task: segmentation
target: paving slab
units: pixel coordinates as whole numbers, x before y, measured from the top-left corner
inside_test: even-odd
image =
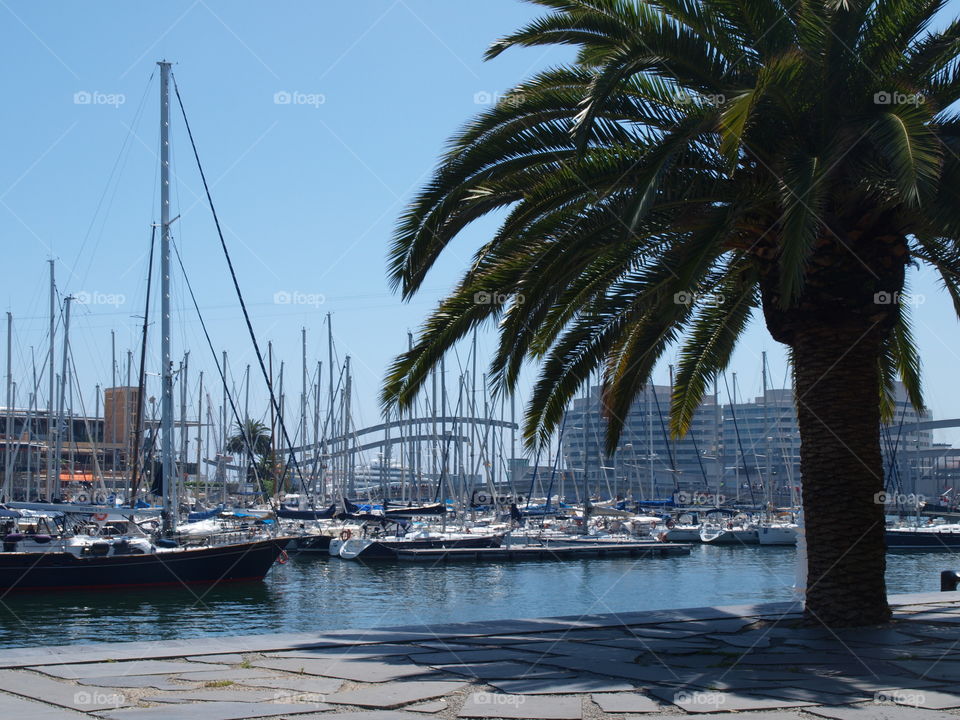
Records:
[[[444,700],[435,700],[408,706],[404,710],[422,713],[437,713],[447,709],[449,704]]]
[[[424,720],[424,715],[412,713],[406,711],[386,710],[367,710],[365,711],[342,713],[328,713],[304,715],[298,716],[298,720],[416,720]]]
[[[201,655],[190,656],[185,658],[187,661],[202,663],[224,664],[233,665],[243,663],[245,658],[242,654],[236,653],[231,653],[227,654]]]
[[[649,694],[674,705],[689,713],[703,713],[732,712],[756,710],[773,710],[806,707],[813,703],[803,701],[763,697],[741,693],[704,690],[689,688],[678,689],[653,687],[648,690]]]
[[[937,710],[960,708],[960,694],[939,691],[920,688],[922,689],[903,689],[876,694],[879,700],[881,698],[899,705]]]
[[[827,692],[820,689],[799,687],[779,687],[775,688],[750,688],[750,694],[774,698],[805,701],[822,705],[840,705],[853,704],[866,701],[872,698],[872,694],[867,692],[854,690],[843,693]]]
[[[743,720],[801,720],[801,716],[795,712],[789,711],[780,711],[766,712],[762,711],[741,715],[732,715],[729,713],[715,713],[697,715],[697,720],[730,720],[737,717],[743,718]],[[677,720],[679,716],[674,713],[669,715],[644,715],[642,720]]]
[[[322,709],[311,703],[256,703],[234,702],[201,702],[176,704],[175,710],[168,706],[158,706],[147,708],[132,708],[97,714],[101,717],[116,720],[153,720],[157,718],[181,720],[248,720],[256,718],[314,713]]]
[[[257,667],[290,672],[351,680],[359,682],[385,682],[432,673],[430,668],[405,662],[384,662],[331,658],[323,659],[275,658],[255,661],[253,664]]]
[[[928,660],[914,660],[892,661],[892,664],[922,679],[943,680],[954,682],[960,680],[960,662],[952,662],[948,660],[926,659]]]
[[[112,676],[82,679],[77,682],[82,686],[100,686],[115,689],[136,689],[179,690],[188,689],[192,686],[183,683],[174,682],[162,675],[148,675],[140,676],[135,675],[131,676]]]
[[[549,652],[550,642],[535,643],[541,652],[525,652],[513,650],[514,645],[509,649],[497,648],[474,649],[463,651],[439,652],[432,652],[417,654],[411,658],[414,662],[429,665],[441,665],[518,660],[536,661],[545,652]]]
[[[478,692],[469,695],[457,717],[478,718],[501,718],[527,720],[581,720],[583,712],[580,697],[542,697]]]
[[[517,678],[571,678],[576,676],[574,672],[540,664],[534,665],[515,662],[492,662],[488,663],[471,663],[455,665],[436,666],[437,670],[476,679],[487,680]]]
[[[264,657],[288,658],[292,657],[299,658],[354,657],[363,658],[397,656],[436,652],[436,650],[415,644],[387,644],[369,644],[341,647],[327,647],[307,648],[266,653]]]
[[[768,648],[771,644],[771,640],[768,634],[762,630],[758,630],[735,634],[722,634],[706,636],[712,641],[743,648]]]
[[[511,650],[522,650],[528,652],[537,657],[545,655],[568,655],[587,658],[604,658],[628,662],[637,657],[639,651],[632,649],[625,649],[605,644],[598,644],[564,641],[546,641],[511,646]]]
[[[145,702],[154,703],[211,702],[239,702],[256,703],[272,701],[279,701],[297,695],[297,691],[272,689],[266,690],[246,689],[234,686],[222,688],[212,688],[166,692],[161,694],[149,695],[142,698]],[[295,702],[302,702],[298,696]],[[329,709],[325,707],[317,709]]]
[[[732,617],[707,620],[695,620],[687,622],[659,623],[657,628],[687,632],[695,632],[703,634],[730,633],[738,632],[758,621],[754,618],[740,617]]]
[[[0,693],[0,716],[20,720],[78,720],[89,719],[89,715],[77,713],[66,709]]]
[[[290,690],[305,693],[311,693],[324,694],[337,692],[343,684],[344,680],[314,676],[292,676],[287,675],[273,678],[255,678],[239,681],[240,685],[253,687],[268,688],[279,690]]]
[[[0,690],[43,702],[85,712],[129,706],[136,702],[128,699],[124,693],[115,689],[97,686],[89,687],[80,687],[35,673],[15,670],[0,670]]]
[[[177,677],[182,680],[196,682],[223,681],[229,680],[235,682],[252,679],[265,679],[279,675],[276,671],[260,668],[228,668],[220,670],[197,670],[192,672],[180,673]]]
[[[872,703],[851,707],[827,707],[821,706],[804,709],[814,715],[832,720],[946,720],[957,716],[941,711],[891,705],[884,705]]]
[[[442,681],[404,681],[406,682],[383,683],[376,686],[335,693],[326,696],[326,702],[337,704],[352,705],[372,708],[391,709],[413,702],[425,700],[451,694],[465,687],[465,683]]]
[[[51,676],[66,679],[81,679],[107,676],[134,675],[146,675],[151,674],[166,675],[197,670],[198,664],[184,661],[141,660],[139,661],[104,662],[42,666],[28,668]],[[230,670],[229,666],[223,665],[219,669]]]
[[[490,680],[488,684],[507,694],[538,695],[545,694],[554,695],[591,693],[610,693],[633,690],[636,688],[630,683],[601,677],[582,676],[564,679],[555,679],[523,678],[496,680]]]
[[[647,696],[633,692],[620,692],[618,693],[608,693],[592,695],[591,698],[605,713],[644,713],[659,712],[665,709],[661,703]]]

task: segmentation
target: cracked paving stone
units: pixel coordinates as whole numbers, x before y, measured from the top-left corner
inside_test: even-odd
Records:
[[[243,655],[238,653],[230,653],[226,654],[206,655],[197,655],[184,658],[190,662],[235,665],[243,663],[245,659]]]
[[[474,718],[500,718],[526,720],[580,720],[582,716],[582,700],[578,697],[562,697],[509,695],[479,692],[469,695],[457,717]]]
[[[606,713],[646,713],[664,711],[663,705],[650,697],[633,692],[613,693],[592,695],[591,699]]]
[[[423,713],[437,713],[447,709],[448,705],[445,700],[434,700],[406,707],[405,710]]]
[[[6,718],[37,720],[82,720],[91,716],[85,714],[81,714],[68,710],[9,695],[0,694],[0,715]]]
[[[135,676],[112,676],[82,679],[78,681],[81,686],[99,686],[112,688],[135,689],[178,690],[190,689],[190,686],[174,682],[163,676],[157,675]]]
[[[392,663],[338,658],[322,659],[277,658],[255,661],[254,666],[296,673],[338,678],[362,682],[385,682],[415,676],[422,676],[433,672],[430,668],[414,665],[408,661]]]
[[[80,687],[37,674],[12,670],[0,670],[0,690],[43,702],[85,712],[128,706],[136,703],[127,699],[125,695],[115,689],[97,686]]]
[[[276,676],[278,672],[255,668],[227,668],[223,670],[200,670],[192,672],[180,673],[177,677],[182,680],[199,682],[220,681],[230,680],[236,682],[251,679],[264,679]]]
[[[359,706],[384,709],[392,709],[408,703],[430,699],[454,693],[464,687],[466,683],[441,681],[407,681],[392,683],[384,683],[375,687],[363,688],[327,695],[324,700],[329,703]]]
[[[328,647],[306,648],[266,653],[265,658],[305,658],[310,659],[339,658],[350,658],[365,659],[394,656],[413,655],[436,652],[432,649],[412,644],[384,644],[380,645],[359,645],[343,647]]]
[[[253,718],[294,715],[316,712],[318,706],[308,703],[256,703],[234,702],[201,702],[179,704],[175,706],[175,710],[169,706],[157,706],[149,708],[134,708],[98,714],[110,720],[152,720],[159,718],[167,720],[174,716],[178,720],[249,720]]]
[[[708,713],[756,710],[770,710],[806,707],[813,704],[809,702],[794,700],[783,700],[739,693],[713,691],[688,688],[675,689],[669,688],[650,688],[648,693],[676,706],[689,713]]]
[[[936,710],[960,708],[960,695],[932,690],[922,689],[914,690],[909,688],[877,694],[883,696],[886,700],[901,705]]]
[[[440,671],[482,680],[505,679],[522,677],[531,678],[567,678],[574,677],[574,673],[548,666],[540,665],[533,665],[515,662],[492,662],[483,663],[435,666]]]
[[[827,718],[831,720],[946,720],[957,716],[945,712],[892,705],[879,705],[872,702],[865,705],[845,707],[820,707],[806,708],[807,712],[822,718]]]
[[[343,684],[344,680],[314,676],[284,676],[272,678],[256,678],[240,681],[241,685],[246,686],[279,690],[288,690],[306,693],[324,694],[337,692]]]
[[[524,661],[536,661],[541,654],[528,652],[517,651],[510,649],[491,648],[487,649],[474,649],[463,651],[441,652],[434,652],[416,655],[411,658],[415,663],[430,665],[466,664],[480,662],[492,662],[517,660]],[[550,642],[545,642],[538,648],[542,652],[549,652]]]
[[[282,701],[286,698],[296,695],[296,691],[284,690],[248,690],[232,686],[225,688],[218,688],[176,691],[144,697],[144,702],[155,703],[210,702],[238,702],[255,703],[271,701]],[[329,709],[329,706],[318,707],[323,704],[319,701],[313,709],[318,710]],[[297,697],[297,702],[301,702],[301,698]]]
[[[752,712],[747,715],[740,716],[746,720],[801,720],[801,716],[795,712],[787,711],[762,712]],[[731,720],[731,713],[710,713],[696,716],[698,720]],[[644,720],[678,720],[678,715],[655,715],[653,716],[644,716]]]
[[[939,661],[935,659],[929,660],[914,660],[892,661],[892,664],[918,676],[923,679],[954,681],[960,680],[960,663],[948,660]]]
[[[105,662],[41,666],[28,668],[55,677],[72,680],[107,676],[160,674],[165,675],[192,671],[197,669],[198,664],[184,661],[137,660],[135,661]],[[225,665],[220,668],[225,671],[231,669]]]
[[[525,650],[537,656],[552,655],[568,655],[586,658],[601,658],[629,662],[633,660],[638,654],[636,650],[619,648],[608,645],[588,644],[563,641],[553,641],[510,646],[512,649]]]
[[[595,693],[608,693],[627,691],[636,689],[632,684],[601,677],[582,676],[566,679],[550,679],[520,678],[488,681],[490,685],[508,694],[531,695],[547,694],[552,695]]]

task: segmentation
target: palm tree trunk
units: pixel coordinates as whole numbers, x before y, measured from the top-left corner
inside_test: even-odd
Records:
[[[887,622],[890,617],[885,585],[884,506],[877,500],[884,487],[880,434],[880,377],[877,362],[881,332],[858,323],[850,327],[809,327],[797,332],[793,339],[796,397],[801,443],[802,492],[807,541],[808,567],[805,615],[808,621],[834,627],[866,625]]]

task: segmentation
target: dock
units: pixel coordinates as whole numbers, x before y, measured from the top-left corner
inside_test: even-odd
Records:
[[[567,543],[550,542],[546,544],[506,544],[499,547],[481,548],[429,548],[396,550],[397,560],[417,562],[454,561],[508,561],[531,560],[566,560],[584,557],[612,557],[621,556],[654,558],[672,556],[689,555],[692,547],[688,544],[672,544],[653,542],[621,542],[574,541]]]
[[[960,639],[960,592],[891,596],[895,620],[886,626],[842,630],[799,626],[802,608],[799,601],[733,606],[595,614],[588,606],[580,616],[333,630],[234,637],[222,636],[143,642],[109,642],[72,646],[5,649],[0,658],[0,711],[6,717],[28,720],[387,720],[596,720],[708,718],[718,720],[952,720],[960,719],[960,671],[952,661]]]

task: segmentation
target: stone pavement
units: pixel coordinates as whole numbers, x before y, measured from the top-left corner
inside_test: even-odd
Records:
[[[250,718],[305,720],[439,720],[504,718],[522,720],[651,720],[691,715],[701,720],[743,718],[758,720],[933,720],[960,716],[960,592],[894,596],[895,620],[883,627],[835,632],[797,627],[799,605],[785,603],[554,618],[358,630],[17,649],[0,651],[0,715],[19,720],[151,720],[239,720]]]

